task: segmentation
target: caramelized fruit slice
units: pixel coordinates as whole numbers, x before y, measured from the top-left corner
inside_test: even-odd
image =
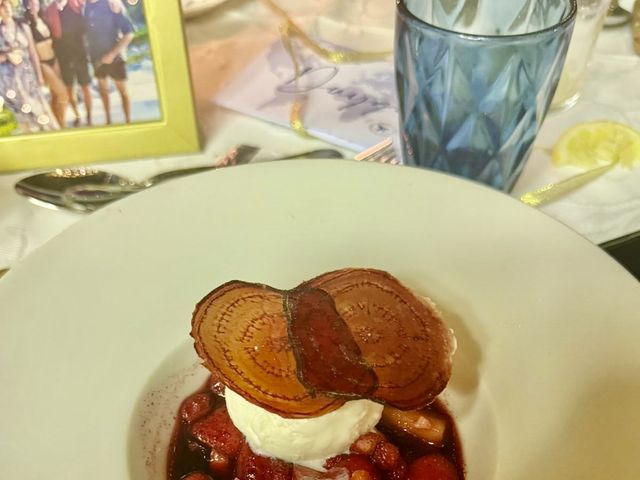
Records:
[[[360,349],[354,339],[347,325],[336,310],[334,301],[325,291],[313,288],[298,288],[285,293],[285,309],[288,321],[289,336],[296,360],[299,380],[313,393],[321,392],[358,398],[369,396],[374,392],[377,386],[377,377],[374,371],[363,361]]]
[[[204,360],[205,366],[223,381],[225,385],[255,404],[284,417],[306,417],[317,416],[334,410],[343,404],[344,400],[318,395],[312,397],[297,376],[296,362],[291,348],[287,332],[287,321],[284,313],[282,292],[267,286],[237,281],[232,281],[218,287],[197,304],[193,317],[191,334],[194,339],[197,353]]]
[[[441,319],[436,309],[425,300],[417,296],[387,272],[371,269],[344,269],[323,274],[301,285],[302,288],[313,287],[322,289],[333,298],[338,313],[349,327],[366,363],[374,369],[378,378],[378,386],[371,398],[404,410],[420,409],[431,403],[447,384],[451,374],[451,358],[455,345],[454,337]]]
[[[403,431],[432,445],[438,446],[442,446],[444,442],[445,429],[447,424],[446,419],[434,412],[424,411],[403,411],[386,405],[383,411],[381,420],[382,424],[397,431]]]

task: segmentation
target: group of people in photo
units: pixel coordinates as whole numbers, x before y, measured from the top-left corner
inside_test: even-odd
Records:
[[[119,93],[124,120],[130,122],[130,102],[126,84],[127,76],[126,50],[134,35],[134,27],[121,0],[23,0],[19,6],[13,0],[0,0],[0,110],[7,108],[14,114],[18,127],[18,133],[49,131],[67,127],[93,124],[93,104],[91,86],[95,78],[104,110],[104,122],[109,125],[112,121],[109,91],[111,80]],[[82,114],[77,104],[80,98],[83,105]]]

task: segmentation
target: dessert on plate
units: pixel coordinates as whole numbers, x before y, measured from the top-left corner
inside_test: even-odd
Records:
[[[462,453],[454,422],[439,398],[450,377],[456,342],[431,300],[418,296],[387,272],[372,269],[348,268],[323,274],[286,291],[264,285],[233,280],[216,288],[198,303],[193,314],[191,331],[196,351],[211,374],[205,385],[182,402],[171,442],[167,474],[169,480],[308,480],[319,479],[346,480],[460,480],[464,478]]]

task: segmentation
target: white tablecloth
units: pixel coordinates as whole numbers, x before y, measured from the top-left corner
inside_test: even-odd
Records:
[[[219,6],[187,23],[186,30],[190,51],[199,120],[207,138],[205,150],[199,155],[141,160],[99,165],[104,169],[139,180],[167,169],[211,163],[213,158],[235,145],[249,143],[263,148],[255,161],[262,161],[278,155],[298,152],[327,146],[325,142],[300,137],[292,131],[215,107],[209,99],[266,46],[277,38],[279,20],[255,0],[228,0]],[[640,81],[640,57],[633,54],[630,29],[605,30],[599,39],[582,97],[577,106],[565,112],[549,115],[536,142],[536,148],[513,192],[516,195],[575,173],[572,169],[556,169],[550,165],[547,150],[562,131],[572,124],[592,119],[616,119],[640,128],[640,95],[636,92]],[[594,242],[599,243],[640,229],[640,168],[630,172],[614,172],[583,189],[543,208],[544,212],[565,223]],[[0,174],[0,269],[10,267],[64,229],[83,218],[84,214],[48,209],[33,204],[14,192],[13,187],[16,181],[35,172]],[[310,17],[319,13],[344,24],[344,28],[334,31],[340,37],[336,43],[373,51],[392,47],[393,2],[378,0],[311,0],[304,2],[282,0],[278,2],[294,14]],[[355,152],[343,151],[348,156]]]

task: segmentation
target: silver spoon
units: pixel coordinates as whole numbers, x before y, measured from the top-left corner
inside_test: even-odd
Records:
[[[119,175],[91,168],[80,167],[78,168],[57,169],[53,171],[37,174],[23,179],[17,182],[14,187],[17,193],[25,196],[32,202],[45,207],[64,208],[80,211],[88,211],[80,205],[71,205],[64,199],[64,192],[70,188],[90,184],[98,186],[107,186],[117,188],[124,188],[138,184],[130,179]],[[221,165],[240,164],[249,162],[259,150],[257,147],[243,145],[232,149],[215,162],[216,166]],[[150,185],[174,177],[196,173],[213,168],[213,166],[206,166],[173,170],[154,176],[144,182]]]
[[[179,171],[173,171],[165,172],[149,178],[142,182],[123,185],[86,184],[68,187],[63,193],[63,200],[68,207],[80,211],[93,211],[107,204],[165,181],[183,175],[211,169],[211,167],[196,167],[189,172]],[[283,160],[299,158],[321,158],[325,159],[332,158],[344,158],[341,153],[332,149],[321,149],[277,158],[272,160]],[[240,162],[232,162],[219,165],[217,167],[240,164]]]
[[[17,192],[28,197],[32,202],[48,207],[69,209],[80,212],[92,212],[115,200],[170,179],[230,165],[247,164],[259,150],[255,147],[242,145],[229,152],[213,166],[195,167],[164,172],[140,182],[135,182],[127,178],[107,172],[86,168],[58,170],[32,176],[19,181],[15,186]],[[279,158],[274,160],[298,158],[344,158],[339,151],[332,149],[320,149]]]

